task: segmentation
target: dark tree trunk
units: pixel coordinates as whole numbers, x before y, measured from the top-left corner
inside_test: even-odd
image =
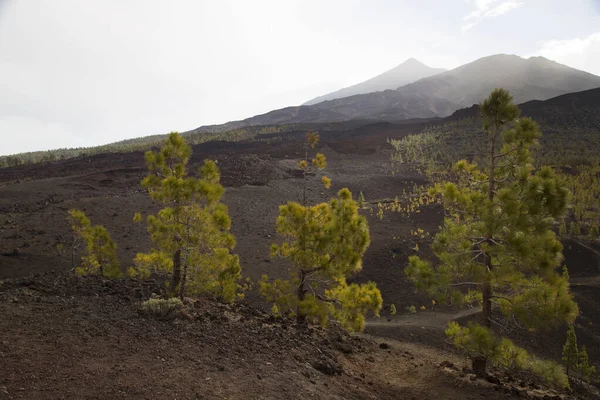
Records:
[[[473,372],[476,376],[481,377],[483,377],[487,375],[487,358],[485,357],[476,357],[472,359],[472,366]]]
[[[305,285],[305,275],[304,271],[300,271],[300,281],[297,290],[297,295],[299,303],[303,301],[305,298],[305,292],[306,294]],[[306,317],[303,312],[300,308],[300,305],[298,305],[297,310],[297,323],[301,324],[305,324],[306,322]]]
[[[489,275],[481,286],[482,294],[482,303],[481,325],[491,330],[492,306],[491,300],[492,294],[492,289]],[[495,175],[495,167],[494,163],[495,157],[495,142],[499,126],[495,126],[490,140],[489,157],[489,179],[488,198],[492,203],[494,199]],[[472,368],[474,373],[478,376],[485,376],[487,373],[487,364],[488,358],[485,354],[472,358]],[[491,256],[489,253],[484,253],[485,263],[488,274],[492,274],[493,266]],[[489,230],[486,235],[486,241],[491,247],[493,244],[493,228],[489,226]],[[488,223],[493,224],[491,217]]]
[[[176,294],[181,281],[181,250],[179,249],[173,254],[173,269],[171,283],[171,291]]]
[[[187,261],[186,261],[183,268],[183,274],[181,278],[181,281],[180,298],[183,300],[185,293],[185,288],[187,277],[188,264]]]

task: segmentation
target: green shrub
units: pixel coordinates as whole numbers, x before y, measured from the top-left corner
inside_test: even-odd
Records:
[[[177,318],[180,314],[183,307],[182,301],[178,298],[163,299],[159,298],[153,298],[146,301],[141,304],[141,311],[144,315],[162,320],[171,320]]]

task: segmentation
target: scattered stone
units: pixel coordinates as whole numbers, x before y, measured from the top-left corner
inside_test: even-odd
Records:
[[[336,375],[340,375],[343,371],[343,367],[336,362],[328,358],[324,357],[315,361],[311,364],[314,369],[324,374],[331,376]]]
[[[502,383],[501,382],[499,378],[494,375],[489,374],[486,376],[486,380],[491,383],[498,385]]]
[[[526,389],[522,389],[514,386],[512,386],[510,390],[512,395],[519,397],[526,398],[527,396],[527,391]]]
[[[379,348],[382,349],[390,349],[390,345],[384,342],[382,342],[381,344],[380,342]]]
[[[353,353],[353,349],[352,348],[349,344],[345,343],[338,343],[336,346],[336,348],[340,351],[345,354],[351,354]]]

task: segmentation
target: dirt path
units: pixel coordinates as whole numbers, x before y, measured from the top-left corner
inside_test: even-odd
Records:
[[[481,311],[476,308],[470,308],[451,313],[443,312],[419,312],[412,314],[408,314],[391,316],[385,319],[379,319],[368,321],[366,326],[373,327],[380,326],[404,328],[405,327],[421,327],[445,329],[450,321],[472,316],[479,313]]]

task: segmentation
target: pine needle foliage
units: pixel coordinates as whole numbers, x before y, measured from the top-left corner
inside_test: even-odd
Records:
[[[515,372],[522,371],[529,371],[543,378],[548,385],[559,388],[569,388],[568,378],[561,365],[553,361],[540,359],[530,354],[524,349],[515,345],[511,340],[495,336],[490,329],[479,324],[470,322],[466,327],[452,321],[445,333],[453,344],[464,351],[472,357],[477,357],[482,354],[486,355],[496,367]]]
[[[483,168],[463,160],[456,163],[452,173],[453,179],[438,184],[430,190],[431,195],[438,196],[444,207],[445,217],[443,225],[434,238],[432,249],[438,260],[436,264],[412,255],[404,272],[418,289],[429,294],[438,301],[460,305],[468,304],[482,307],[480,328],[470,327],[470,346],[474,372],[484,376],[490,356],[489,346],[497,340],[481,332],[492,332],[504,323],[493,318],[492,307],[497,308],[510,321],[529,329],[538,329],[550,324],[573,322],[579,311],[569,289],[568,273],[557,271],[563,259],[561,243],[553,231],[554,224],[564,213],[568,200],[568,194],[562,182],[550,168],[533,169],[533,152],[541,135],[538,126],[530,118],[519,118],[519,109],[513,104],[511,95],[503,89],[495,89],[481,105],[482,118],[488,142],[488,162]]]
[[[563,347],[562,356],[562,360],[565,362],[567,375],[570,376],[573,371],[576,370],[579,359],[579,355],[576,335],[573,323],[568,328],[566,341]]]
[[[260,282],[260,293],[269,301],[274,303],[274,312],[295,316],[299,323],[315,322],[325,326],[332,317],[348,330],[357,331],[364,329],[366,313],[371,312],[378,314],[382,306],[381,294],[373,281],[366,284],[347,283],[347,278],[362,270],[362,258],[370,242],[369,230],[366,218],[358,214],[358,205],[349,190],[344,188],[339,191],[337,196],[326,203],[307,205],[306,189],[303,193],[303,203],[291,202],[280,206],[279,215],[276,222],[277,230],[284,241],[271,245],[271,257],[280,257],[289,261],[291,265],[289,279],[277,279],[272,281],[265,275]],[[326,166],[325,157],[319,152],[312,162],[313,168],[322,169]],[[307,147],[314,148],[318,141],[318,135],[310,132],[307,136]],[[308,164],[304,159],[298,167],[305,172]],[[304,173],[302,178],[307,179],[308,174]]]
[[[579,352],[579,356],[578,369],[579,369],[581,378],[586,382],[590,383],[592,375],[596,373],[596,367],[589,365],[589,357],[587,352],[587,348],[584,344]]]
[[[106,228],[100,225],[92,225],[89,219],[82,210],[75,209],[70,209],[67,218],[70,223],[75,236],[81,239],[85,245],[85,254],[83,255],[79,266],[75,268],[75,273],[82,275],[100,275],[112,278],[117,278],[122,276],[116,253],[116,245],[112,240]]]
[[[177,318],[180,314],[184,307],[183,302],[178,298],[171,298],[167,299],[157,298],[151,298],[140,305],[140,310],[144,315],[161,320],[171,320]]]
[[[187,166],[192,150],[178,133],[171,133],[161,149],[156,152],[149,151],[145,154],[150,174],[141,183],[152,199],[164,205],[157,215],[151,215],[147,217],[148,230],[155,247],[148,253],[138,253],[134,261],[136,268],[130,272],[147,278],[153,270],[171,273],[170,289],[172,293],[183,297],[185,293],[193,294],[208,293],[221,297],[227,301],[234,301],[241,287],[238,282],[241,277],[241,269],[238,256],[230,253],[235,245],[235,239],[230,232],[231,222],[227,207],[220,202],[224,189],[220,182],[220,172],[215,162],[206,159],[199,172],[199,177],[188,176]],[[139,220],[141,216],[137,214],[133,220]]]

